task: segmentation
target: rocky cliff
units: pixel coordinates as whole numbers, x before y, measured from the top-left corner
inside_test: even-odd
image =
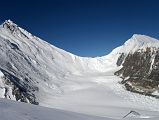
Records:
[[[159,87],[159,50],[158,41],[148,37],[146,37],[147,41],[145,41],[145,36],[136,36],[136,38],[132,38],[129,42],[136,41],[134,42],[139,42],[134,47],[138,46],[138,48],[134,50],[129,52],[130,53],[125,53],[123,52],[118,59],[117,64],[119,66],[121,66],[121,69],[118,71],[114,74],[119,76],[124,80],[120,83],[124,84],[125,88],[130,91],[134,92],[159,98],[159,93],[158,95]],[[139,45],[142,41],[142,45],[140,47]],[[134,40],[137,39],[137,41]],[[129,43],[130,45],[132,44],[130,43]]]

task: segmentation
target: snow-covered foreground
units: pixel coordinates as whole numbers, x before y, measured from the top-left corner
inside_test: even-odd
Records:
[[[4,99],[0,99],[0,119],[3,120],[111,120],[113,119],[99,117],[95,116],[91,116],[82,114],[76,113],[65,111],[55,109],[51,109],[43,107],[31,105],[23,103],[17,102],[12,101]]]
[[[47,96],[47,95],[41,97],[40,105],[59,109],[72,111],[74,112],[81,113],[98,116],[102,117],[106,117],[114,119],[120,119],[125,115],[132,110],[139,112],[142,115],[138,116],[135,116],[139,119],[143,118],[152,119],[159,118],[159,112],[152,112],[155,111],[159,111],[159,106],[158,108],[159,103],[158,99],[137,94],[129,92],[124,89],[124,87],[118,83],[121,79],[113,75],[113,69],[103,73],[97,73],[85,74],[77,76],[78,75],[72,76],[65,76],[65,81],[67,81],[62,87],[61,89],[64,89],[63,94],[60,94],[55,96],[51,95]],[[127,120],[129,117],[128,115]],[[41,99],[44,98],[46,99]]]
[[[134,94],[130,94],[120,87],[113,84],[120,80],[114,77],[109,74],[104,76],[98,75],[84,77],[80,76],[72,77],[72,82],[70,82],[64,86],[67,91],[65,91],[65,94],[48,98],[48,100],[42,103],[47,103],[43,106],[56,107],[52,109],[50,108],[42,107],[24,103],[12,101],[5,99],[0,99],[0,119],[3,120],[113,120],[117,119],[136,120],[159,120],[159,112],[151,111],[150,109],[157,109],[157,103],[155,99]],[[135,111],[141,115],[131,114],[124,118],[123,117],[128,114],[131,110]],[[60,109],[54,109],[58,107]],[[60,110],[64,108],[66,110]],[[71,88],[72,89],[68,89],[68,87]]]

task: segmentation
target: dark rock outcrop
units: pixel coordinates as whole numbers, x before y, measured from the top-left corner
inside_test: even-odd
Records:
[[[34,86],[35,87],[29,86],[31,87],[28,87],[29,85],[21,83],[20,85],[20,79],[15,76],[12,74],[0,68],[0,70],[4,75],[4,79],[3,77],[4,83],[5,85],[11,87],[12,91],[12,95],[16,97],[14,98],[18,101],[24,102],[28,103],[28,102],[32,104],[38,105],[39,104],[36,100],[36,98],[34,94],[33,95],[34,91],[38,91],[38,88]],[[5,96],[7,99],[7,93],[8,89],[6,86],[5,91],[4,97]],[[9,95],[8,97],[11,99]]]
[[[119,76],[124,80],[120,83],[124,84],[126,89],[130,91],[138,93],[155,97],[159,98],[159,96],[153,94],[154,92],[159,90],[159,49],[154,48],[152,49],[147,47],[146,50],[139,50],[133,53],[129,53],[126,57],[122,65],[123,67],[118,71],[114,74]],[[117,65],[121,65],[118,63],[121,63],[122,59],[121,59],[124,53],[118,58]]]

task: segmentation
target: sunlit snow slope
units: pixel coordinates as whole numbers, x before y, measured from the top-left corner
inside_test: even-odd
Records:
[[[104,118],[100,117],[87,115],[83,114],[77,113],[66,111],[54,109],[51,109],[43,107],[35,106],[27,104],[21,103],[16,102],[7,100],[0,99],[0,119],[3,120],[114,120],[109,118]]]
[[[41,105],[44,106],[66,110],[74,112],[83,113],[91,115],[113,118],[121,118],[127,113],[132,110],[138,111],[141,115],[137,118],[147,118],[152,119],[152,116],[156,116],[157,112],[150,112],[153,111],[159,111],[159,100],[154,98],[133,93],[126,91],[124,87],[118,83],[122,80],[118,77],[114,76],[114,72],[120,69],[121,66],[117,67],[116,63],[119,57],[123,52],[126,54],[133,51],[143,47],[144,48],[148,45],[154,45],[158,46],[158,41],[154,39],[147,36],[139,35],[135,35],[131,38],[122,46],[115,49],[108,55],[102,57],[90,58],[80,57],[72,54],[56,47],[32,35],[12,22],[13,21],[8,20],[3,23],[0,27],[0,53],[1,57],[0,62],[0,84],[1,82],[0,90],[0,94],[2,98],[14,99]],[[142,37],[142,42],[138,39]],[[135,45],[132,47],[130,46]]]
[[[23,103],[17,102],[12,101],[4,99],[0,99],[0,119],[3,120],[117,120],[115,119],[111,119],[113,118],[95,116],[78,113],[73,112],[69,111],[60,110],[56,109],[52,109],[44,107],[36,106]],[[116,119],[137,120],[157,120],[159,119],[158,114],[157,112],[139,111],[142,115],[129,114],[126,118],[119,117]],[[123,109],[119,109],[121,110],[116,111],[117,113],[123,111],[123,112],[124,117],[127,113],[127,111]],[[109,111],[113,113],[114,112],[110,109]]]
[[[1,71],[4,73],[13,75],[18,80],[11,80],[15,82],[19,81],[18,86],[20,81],[20,87],[35,93],[37,99],[41,99],[41,94],[52,96],[56,94],[60,94],[64,92],[63,85],[69,81],[64,79],[68,76],[79,75],[102,72],[109,70],[110,67],[111,69],[114,63],[110,59],[106,59],[101,57],[97,58],[85,58],[74,55],[56,47],[32,35],[9,20],[5,22],[0,26],[0,52],[1,56],[0,65]]]

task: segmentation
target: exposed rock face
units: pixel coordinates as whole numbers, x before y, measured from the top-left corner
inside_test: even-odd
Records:
[[[123,80],[121,83],[124,84],[127,90],[134,92],[159,98],[159,96],[153,93],[159,90],[159,49],[155,48],[150,48],[148,47],[144,50],[139,50],[133,53],[129,53],[126,57],[122,65],[123,66],[119,71],[115,72],[115,75],[117,75],[124,79]],[[121,59],[124,53],[119,57],[118,61],[119,61],[121,61],[124,59]],[[120,65],[119,62],[117,62],[117,65]]]
[[[10,73],[9,73],[6,71],[2,69],[0,69],[0,70],[3,74],[3,78],[0,79],[3,79],[3,85],[4,83],[3,88],[1,85],[1,89],[4,89],[5,90],[4,94],[4,98],[12,99],[13,98],[14,100],[14,97],[16,101],[18,101],[34,104],[38,105],[39,104],[36,100],[36,98],[34,94],[33,95],[33,91],[37,91],[39,89],[37,88],[28,88],[28,85],[26,84],[20,83],[20,79]]]
[[[123,65],[122,64],[125,58],[126,57],[124,53],[122,53],[119,57],[116,64],[117,64],[117,66]]]
[[[38,91],[38,87],[36,86],[32,77],[30,77],[28,73],[24,68],[29,67],[33,70],[37,72],[36,68],[31,65],[30,61],[28,56],[23,53],[15,43],[11,43],[9,40],[1,38],[2,40],[1,44],[5,44],[8,46],[1,46],[0,49],[0,57],[1,55],[0,64],[0,70],[4,75],[4,79],[3,79],[6,86],[10,86],[9,87],[11,90],[12,94],[15,98],[17,101],[28,102],[34,104],[38,104],[38,103],[34,94],[34,92]],[[6,88],[5,90],[7,93],[7,87],[4,88]],[[7,97],[7,95],[4,96]],[[11,99],[10,96],[9,98]]]

